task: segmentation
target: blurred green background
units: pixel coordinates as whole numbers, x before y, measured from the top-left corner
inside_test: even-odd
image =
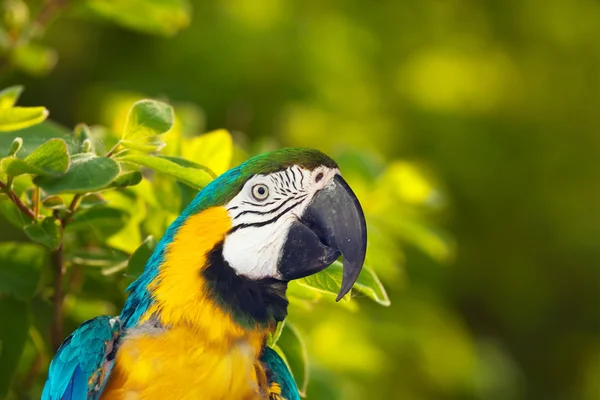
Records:
[[[387,309],[359,297],[348,308],[325,301],[310,308],[291,308],[306,336],[311,365],[308,399],[600,399],[600,11],[598,0],[439,1],[241,0],[199,1],[88,0],[57,9],[43,37],[33,41],[45,50],[32,50],[14,61],[20,68],[0,70],[2,87],[18,83],[27,87],[20,104],[48,106],[51,119],[71,128],[79,122],[112,126],[118,118],[120,104],[142,97],[152,97],[203,110],[195,113],[198,132],[224,128],[232,132],[237,149],[234,159],[283,146],[306,146],[324,150],[345,165],[374,224],[370,239],[370,254],[393,303]],[[112,2],[124,8],[118,18],[101,8]],[[28,57],[42,57],[45,68],[28,68]],[[99,306],[79,315],[94,315],[106,312]],[[28,2],[33,16],[42,2]]]

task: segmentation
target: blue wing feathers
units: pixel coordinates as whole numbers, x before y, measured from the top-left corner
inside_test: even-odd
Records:
[[[285,362],[276,351],[266,346],[261,356],[261,361],[267,364],[273,375],[273,380],[281,386],[281,396],[287,400],[300,400],[300,396],[297,387],[296,383],[290,371]]]
[[[88,393],[88,382],[84,374],[79,366],[76,366],[74,371],[73,376],[68,385],[63,396],[62,395],[61,400],[78,400],[87,399]]]
[[[104,382],[98,381],[103,374],[99,373],[105,364],[108,349],[113,346],[120,331],[120,324],[117,318],[102,316],[85,322],[62,343],[50,365],[49,373],[42,395],[42,400],[83,400],[97,397],[100,391],[96,389],[103,387]],[[104,376],[108,378],[106,372]]]

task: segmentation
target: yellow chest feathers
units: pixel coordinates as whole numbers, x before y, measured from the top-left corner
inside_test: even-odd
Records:
[[[161,400],[180,399],[209,400],[234,399],[245,400],[266,399],[266,380],[261,366],[258,360],[262,339],[255,334],[240,338],[230,343],[208,342],[200,339],[197,332],[188,327],[183,326],[167,330],[147,328],[134,329],[126,337],[117,353],[115,365],[108,384],[103,393],[102,400],[145,400],[157,399]]]
[[[165,255],[156,280],[148,286],[154,300],[152,305],[141,318],[138,326],[127,331],[117,351],[113,370],[102,395],[101,400],[192,400],[245,400],[266,399],[267,384],[265,374],[258,359],[267,334],[273,327],[254,326],[242,327],[212,299],[201,273],[206,264],[206,256],[224,236],[231,226],[231,220],[223,207],[214,207],[189,217],[179,229],[173,240],[165,249]]]

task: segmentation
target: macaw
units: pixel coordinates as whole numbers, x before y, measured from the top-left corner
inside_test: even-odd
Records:
[[[366,223],[360,204],[333,160],[321,152],[310,149],[288,148],[256,156],[218,177],[203,189],[167,230],[146,265],[144,272],[127,289],[129,294],[119,317],[100,316],[84,323],[62,343],[51,363],[42,396],[43,400],[103,400],[238,399],[299,400],[299,393],[291,373],[278,353],[266,345],[267,337],[287,315],[286,291],[289,281],[314,274],[324,269],[343,255],[343,276],[338,301],[350,291],[362,268],[366,251]]]

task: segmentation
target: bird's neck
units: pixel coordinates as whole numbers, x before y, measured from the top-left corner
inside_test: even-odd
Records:
[[[231,220],[226,210],[221,207],[213,207],[186,218],[177,228],[155,262],[159,264],[155,271],[148,267],[140,279],[145,279],[147,283],[143,289],[150,300],[135,324],[140,324],[152,318],[165,326],[186,325],[196,330],[207,339],[216,341],[237,340],[243,337],[255,342],[264,342],[266,335],[274,329],[278,321],[284,319],[287,311],[286,284],[275,280],[267,280],[257,281],[238,276],[222,257],[222,243],[231,226]]]

